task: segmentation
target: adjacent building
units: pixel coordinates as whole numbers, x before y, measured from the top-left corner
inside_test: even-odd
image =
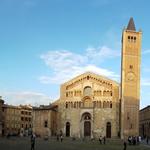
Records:
[[[140,118],[139,123],[140,135],[145,138],[145,137],[149,136],[147,137],[150,137],[150,106],[148,106],[140,110],[139,114]]]
[[[18,106],[16,106],[4,104],[3,107],[5,119],[4,117],[4,135],[9,135],[7,134],[12,135],[18,135],[20,133],[21,125],[21,121],[20,117],[21,119],[20,107]]]
[[[43,137],[47,136],[47,137],[51,136],[56,135],[57,127],[57,106],[47,105],[43,105],[39,107],[33,107],[33,130],[36,134],[38,136]]]
[[[5,117],[4,116],[3,133],[5,135],[19,135],[20,133],[27,135],[28,135],[28,132],[31,131],[32,125],[32,107],[27,105],[23,105],[17,106],[4,104],[3,107],[3,113]]]
[[[4,118],[3,109],[4,99],[3,101],[1,95],[0,98],[0,136],[2,136],[4,131],[3,132],[4,124]]]
[[[20,111],[21,115],[20,113],[21,121],[21,132],[24,134],[25,131],[28,132],[31,132],[32,126],[32,106],[28,105],[20,105]],[[27,134],[29,133],[25,133]]]

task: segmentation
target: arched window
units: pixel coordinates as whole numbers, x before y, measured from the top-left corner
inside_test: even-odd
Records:
[[[96,101],[93,102],[93,106],[95,109],[96,105]]]
[[[89,86],[88,86],[84,88],[84,96],[91,96],[92,92],[92,88]]]
[[[101,101],[99,101],[99,108],[101,108]]]
[[[110,93],[110,96],[112,96],[112,90]]]
[[[104,100],[103,104],[103,108],[106,108],[106,102]]]
[[[68,91],[66,94],[66,97],[68,97]]]
[[[112,108],[112,100],[110,103],[110,108]]]
[[[44,122],[44,127],[47,128],[48,126],[48,121],[46,119]]]
[[[109,96],[110,96],[110,92],[108,90],[106,95]]]
[[[85,104],[82,106],[87,107],[91,107],[92,106],[91,99],[87,97],[83,100],[83,104]]]
[[[86,112],[87,113],[85,113],[82,115],[84,120],[91,120],[91,114]]]
[[[73,102],[71,102],[71,108],[73,108]]]
[[[68,103],[68,108],[72,107],[71,106],[71,103],[69,101]]]
[[[68,108],[68,103],[66,101],[66,108]]]
[[[103,91],[103,96],[106,96],[106,91]]]
[[[77,109],[79,106],[79,102],[78,101],[76,102],[77,106],[76,105]]]
[[[110,108],[110,104],[108,100],[107,102],[107,106],[105,107]]]
[[[76,108],[76,102],[74,102],[74,108]]]
[[[81,106],[81,102],[79,102],[79,109]]]

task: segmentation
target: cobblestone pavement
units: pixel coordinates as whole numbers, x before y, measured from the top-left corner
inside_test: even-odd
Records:
[[[46,141],[43,139],[38,138],[36,139],[35,150],[123,150],[123,142],[120,140],[107,140],[106,145],[100,145],[98,140],[91,141],[89,140],[81,141],[83,140],[77,140],[73,141],[70,139],[64,139],[62,143],[60,141],[56,141],[56,139],[54,138]],[[0,150],[30,150],[30,138],[27,138],[11,137],[8,139],[4,138],[0,138]],[[149,150],[150,148],[149,146],[142,144],[136,146],[130,145],[132,146],[127,145],[127,150]]]

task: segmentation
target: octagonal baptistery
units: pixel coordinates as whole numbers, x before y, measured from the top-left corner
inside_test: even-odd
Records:
[[[102,136],[106,136],[107,138],[116,137],[118,136],[120,131],[119,124],[120,112],[119,89],[119,85],[118,83],[103,76],[98,75],[90,72],[87,72],[61,85],[60,98],[58,104],[58,130],[63,132],[65,136],[72,137],[85,138],[83,137],[97,138],[101,135]]]

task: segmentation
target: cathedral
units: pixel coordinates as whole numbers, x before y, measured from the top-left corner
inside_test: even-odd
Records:
[[[57,106],[57,118],[56,116],[57,131],[62,131],[64,134],[64,136],[71,137],[75,137],[82,138],[86,137],[97,138],[101,135],[110,138],[120,137],[122,139],[127,138],[130,134],[135,136],[139,135],[139,115],[140,93],[140,71],[141,49],[141,40],[142,32],[136,30],[133,18],[130,18],[129,22],[127,27],[123,29],[121,43],[122,41],[121,60],[121,83],[118,83],[104,76],[99,75],[91,72],[87,72],[78,76],[67,82],[61,85],[60,90],[60,98],[51,105]]]

